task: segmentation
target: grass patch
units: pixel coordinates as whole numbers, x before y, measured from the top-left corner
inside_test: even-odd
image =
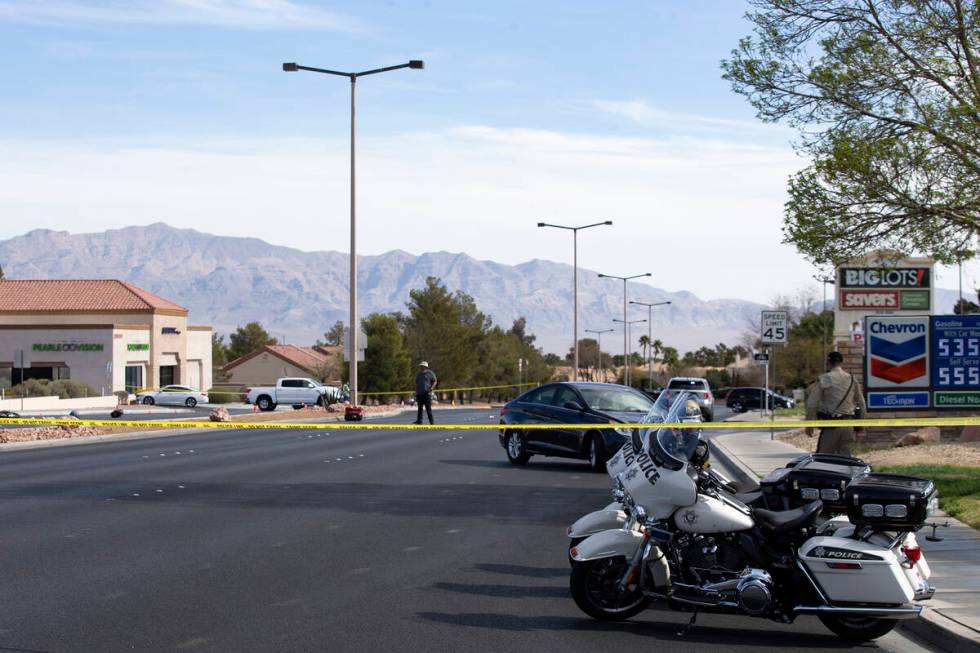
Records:
[[[938,487],[940,507],[949,514],[975,529],[980,529],[980,468],[945,465],[904,465],[898,466],[876,467],[874,471],[915,476],[931,479]]]
[[[798,405],[793,408],[779,408],[775,409],[775,416],[799,416],[801,417],[805,415],[805,407],[801,405]]]

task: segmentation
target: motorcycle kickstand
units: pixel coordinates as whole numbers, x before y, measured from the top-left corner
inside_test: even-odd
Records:
[[[695,609],[688,624],[682,629],[675,634],[679,637],[683,637],[690,633],[694,629],[698,613],[697,609]]]

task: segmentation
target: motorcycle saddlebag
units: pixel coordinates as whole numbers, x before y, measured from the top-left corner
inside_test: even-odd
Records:
[[[785,510],[799,507],[818,499],[824,501],[823,515],[842,514],[846,512],[845,489],[854,478],[869,473],[871,469],[862,461],[840,457],[842,462],[826,462],[814,457],[800,461],[792,467],[779,468],[767,475],[760,483],[766,505],[771,510]]]
[[[870,526],[880,530],[899,531],[914,530],[924,524],[929,515],[938,505],[938,493],[932,481],[916,477],[877,473],[870,473],[858,477],[847,486],[845,496],[848,519],[857,526]]]

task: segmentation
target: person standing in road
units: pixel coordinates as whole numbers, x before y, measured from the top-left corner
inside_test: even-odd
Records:
[[[415,388],[416,400],[418,411],[417,418],[414,424],[418,425],[422,424],[423,409],[425,409],[428,419],[430,425],[434,423],[431,404],[432,398],[432,394],[438,382],[435,373],[428,366],[427,360],[419,363],[419,370],[415,379]]]
[[[841,419],[860,419],[866,415],[867,409],[863,393],[859,384],[854,377],[842,368],[843,357],[838,351],[831,351],[827,357],[828,371],[820,376],[818,380],[809,388],[806,403],[806,419],[836,420]],[[821,428],[817,449],[817,453],[826,453],[850,455],[850,447],[854,440],[856,430],[852,427]],[[805,429],[808,436],[813,436],[813,428],[809,427]]]

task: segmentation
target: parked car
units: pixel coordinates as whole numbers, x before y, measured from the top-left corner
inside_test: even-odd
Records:
[[[182,385],[167,385],[158,390],[140,392],[136,394],[136,401],[141,404],[150,405],[158,404],[163,405],[183,405],[192,408],[201,403],[209,403],[209,398],[206,393]]]
[[[254,404],[262,411],[273,411],[278,404],[289,405],[293,407],[319,405],[325,406],[340,400],[341,394],[341,389],[337,387],[327,386],[313,379],[284,377],[278,379],[275,386],[247,388],[245,403]]]
[[[730,390],[726,396],[726,406],[736,413],[742,413],[752,409],[761,409],[766,390],[762,387],[738,387]],[[793,408],[796,404],[795,399],[769,391],[769,406],[776,408]]]
[[[586,382],[557,382],[534,388],[505,405],[500,413],[499,441],[511,463],[521,465],[526,463],[533,454],[587,460],[594,471],[603,471],[608,458],[616,453],[631,434],[629,429],[522,429],[521,425],[540,424],[602,424],[639,422],[655,404],[645,393],[622,385]]]
[[[697,401],[701,410],[703,420],[707,422],[713,421],[714,413],[714,397],[707,380],[703,378],[689,377],[674,377],[669,380],[665,390],[671,393],[678,391],[683,391],[690,392]]]

